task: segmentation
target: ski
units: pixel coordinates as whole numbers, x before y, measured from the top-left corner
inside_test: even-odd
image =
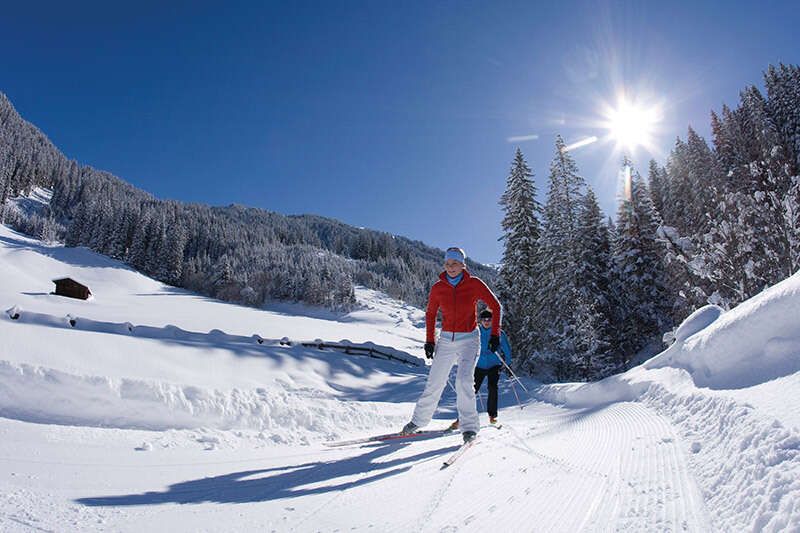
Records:
[[[459,447],[448,459],[443,462],[442,470],[450,466],[459,458],[470,448],[477,442],[477,437],[466,442]]]
[[[410,439],[448,434],[454,432],[448,428],[439,430],[423,430],[408,434],[403,434],[399,432],[373,436],[343,441],[327,442],[323,443],[324,446],[331,447],[338,447],[375,442]]]

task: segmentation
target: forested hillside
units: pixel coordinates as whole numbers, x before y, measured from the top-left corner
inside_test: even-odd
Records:
[[[84,246],[122,261],[157,279],[227,301],[257,306],[269,300],[299,301],[335,309],[347,309],[355,303],[353,291],[354,283],[377,289],[415,305],[423,306],[429,289],[441,269],[443,252],[420,242],[382,232],[356,228],[331,219],[311,215],[291,216],[235,205],[220,207],[160,200],[112,175],[66,158],[36,127],[21,118],[5,95],[0,93],[0,211],[3,220],[27,233],[50,240],[63,239],[69,246]],[[43,213],[22,213],[5,203],[9,198],[30,193],[37,186],[54,190],[49,210]],[[470,261],[470,269],[491,284],[495,271]]]

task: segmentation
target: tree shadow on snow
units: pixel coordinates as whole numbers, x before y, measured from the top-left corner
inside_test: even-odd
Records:
[[[269,501],[347,490],[385,479],[406,472],[416,463],[428,460],[456,450],[458,445],[447,446],[409,456],[399,457],[384,461],[377,461],[409,444],[380,444],[365,453],[330,462],[319,461],[298,465],[249,470],[182,482],[171,485],[166,491],[124,495],[91,497],[76,499],[76,503],[94,507],[109,507],[168,504],[233,503],[245,503]],[[357,479],[346,479],[357,475]]]

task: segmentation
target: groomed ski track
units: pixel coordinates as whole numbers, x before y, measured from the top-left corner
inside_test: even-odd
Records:
[[[51,500],[52,518],[63,525],[71,514],[83,530],[135,531],[178,520],[190,530],[341,531],[548,531],[712,531],[697,485],[687,467],[688,448],[665,419],[639,403],[624,402],[588,409],[566,409],[543,403],[502,411],[503,428],[482,428],[477,444],[450,467],[440,471],[442,461],[456,450],[462,439],[458,433],[406,442],[377,443],[341,448],[312,445],[303,454],[296,448],[216,449],[213,462],[199,449],[192,462],[183,451],[178,464],[170,462],[169,453],[143,454],[118,441],[124,435],[95,428],[104,451],[103,460],[42,465],[33,460],[14,461],[14,474],[39,478],[43,491],[4,495],[19,502],[20,513],[0,521],[10,525],[48,529],[48,523],[25,523],[25,506],[43,498]],[[68,434],[81,428],[53,428],[9,421],[24,432],[57,431],[60,436],[44,435],[42,447],[58,445],[58,453],[52,449],[18,450],[30,457],[75,456]],[[218,517],[219,504],[238,504],[238,519]],[[140,471],[136,486],[129,485],[130,468]],[[63,483],[79,477],[80,483]]]
[[[395,447],[380,461],[395,460],[409,471],[390,476],[391,468],[376,469],[372,475],[387,474],[376,488],[365,484],[345,495],[338,495],[303,520],[321,530],[333,530],[346,525],[327,521],[325,508],[352,507],[354,519],[363,513],[359,508],[373,509],[392,504],[394,516],[409,516],[405,522],[357,524],[362,527],[388,531],[617,531],[711,531],[698,487],[689,473],[683,445],[667,421],[641,404],[625,402],[587,410],[560,409],[542,403],[527,407],[526,411],[504,415],[505,426],[499,430],[482,429],[479,442],[447,470],[440,471],[438,459],[460,444],[457,435]],[[331,510],[331,516],[342,516],[341,510]],[[352,450],[357,455],[375,450]]]

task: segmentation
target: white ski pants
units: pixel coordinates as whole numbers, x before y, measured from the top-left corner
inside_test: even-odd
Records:
[[[479,432],[479,419],[475,401],[474,380],[474,369],[480,349],[480,335],[477,329],[471,334],[456,334],[456,339],[452,340],[453,334],[449,332],[442,332],[436,345],[434,357],[424,391],[418,400],[411,420],[417,427],[424,427],[430,422],[438,404],[453,365],[458,364],[455,387],[456,391],[459,426],[462,432],[470,431]]]

